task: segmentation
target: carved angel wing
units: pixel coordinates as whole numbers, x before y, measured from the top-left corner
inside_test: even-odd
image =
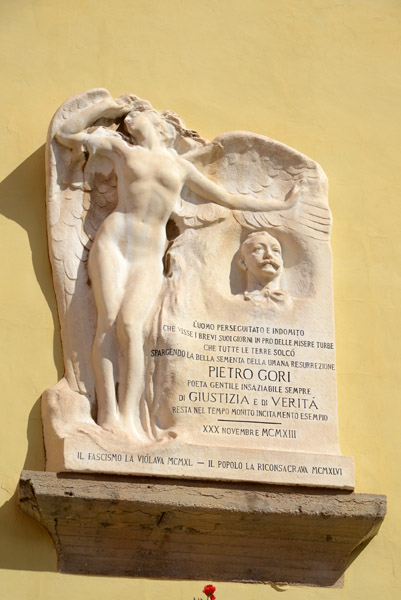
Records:
[[[234,217],[244,227],[256,229],[260,228],[275,227],[296,231],[318,240],[328,240],[331,228],[331,217],[327,199],[327,178],[319,165],[307,157],[287,146],[263,136],[247,132],[234,131],[219,136],[202,149],[183,155],[208,177],[223,186],[228,192],[266,200],[266,205],[270,201],[284,200],[296,183],[301,189],[297,204],[290,209],[261,212],[243,211],[234,211]],[[192,199],[192,206],[184,205],[183,210],[184,219],[189,225],[200,224],[223,218],[228,214],[228,210],[215,205],[213,209],[209,204],[197,205]]]
[[[109,96],[106,90],[98,89],[74,96],[65,102],[56,113],[50,125],[47,143],[47,202],[49,250],[60,320],[63,349],[66,372],[65,376],[71,388],[94,398],[94,384],[91,366],[91,351],[96,324],[96,311],[87,271],[87,260],[91,244],[101,223],[112,211],[117,203],[116,180],[110,161],[98,156],[89,157],[82,152],[73,151],[59,144],[55,136],[63,122],[82,109]]]

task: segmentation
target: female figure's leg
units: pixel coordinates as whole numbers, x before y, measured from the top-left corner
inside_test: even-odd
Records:
[[[100,426],[106,429],[114,430],[120,428],[119,421],[117,391],[119,379],[118,370],[118,356],[119,352],[116,333],[116,320],[121,307],[125,291],[127,278],[127,269],[126,262],[117,248],[106,240],[100,238],[95,240],[89,255],[89,272],[97,310],[97,327],[92,352],[92,359],[95,377],[95,382],[98,412],[97,421]]]
[[[153,310],[156,301],[161,291],[163,280],[162,263],[159,257],[153,257],[141,263],[132,265],[127,283],[126,290],[117,320],[117,334],[121,353],[123,358],[121,366],[122,372],[119,399],[119,405],[120,417],[123,428],[133,433],[135,437],[143,441],[153,438],[149,424],[149,412],[144,395],[145,383],[144,330],[147,321]]]

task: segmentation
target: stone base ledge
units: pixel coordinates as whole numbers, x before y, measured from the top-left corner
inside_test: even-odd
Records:
[[[59,571],[66,573],[188,579],[192,580],[285,583],[327,587],[340,586],[352,553],[377,533],[386,513],[386,496],[350,493],[346,491],[272,486],[246,483],[225,483],[122,476],[22,471],[19,487],[19,501],[21,509],[39,521],[49,532],[56,547]]]

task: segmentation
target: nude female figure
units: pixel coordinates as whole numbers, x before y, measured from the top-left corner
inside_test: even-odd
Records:
[[[104,220],[97,233],[89,254],[88,268],[97,310],[97,327],[92,354],[98,411],[97,422],[102,428],[117,432],[123,431],[139,443],[148,443],[155,439],[146,423],[143,401],[145,382],[144,345],[144,325],[154,306],[163,284],[163,260],[166,244],[166,225],[180,197],[181,191],[185,185],[206,201],[212,201],[230,209],[261,211],[289,208],[295,204],[297,189],[293,188],[284,202],[273,202],[233,195],[204,176],[189,162],[175,153],[171,148],[176,130],[153,109],[133,110],[129,99],[118,102],[110,98],[86,108],[66,121],[55,136],[60,143],[72,149],[83,148],[90,154],[97,153],[111,160],[116,174],[118,203],[114,211]],[[125,129],[131,137],[133,146],[117,133],[101,127],[89,133],[85,130],[101,117],[117,118],[125,115]]]

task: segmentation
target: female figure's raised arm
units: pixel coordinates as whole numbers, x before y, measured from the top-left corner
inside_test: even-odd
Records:
[[[210,180],[202,174],[190,163],[184,159],[185,165],[185,185],[200,196],[202,199],[211,201],[233,210],[239,210],[259,212],[288,209],[292,207],[297,203],[300,188],[296,183],[288,193],[283,201],[270,201],[252,197],[233,194],[227,192],[224,188]]]
[[[84,130],[92,124],[98,119],[102,117],[106,117],[115,118],[126,114],[130,111],[130,107],[124,104],[119,104],[112,97],[94,104],[80,111],[65,121],[56,134],[57,140],[63,145],[73,149],[83,145],[85,138]]]

